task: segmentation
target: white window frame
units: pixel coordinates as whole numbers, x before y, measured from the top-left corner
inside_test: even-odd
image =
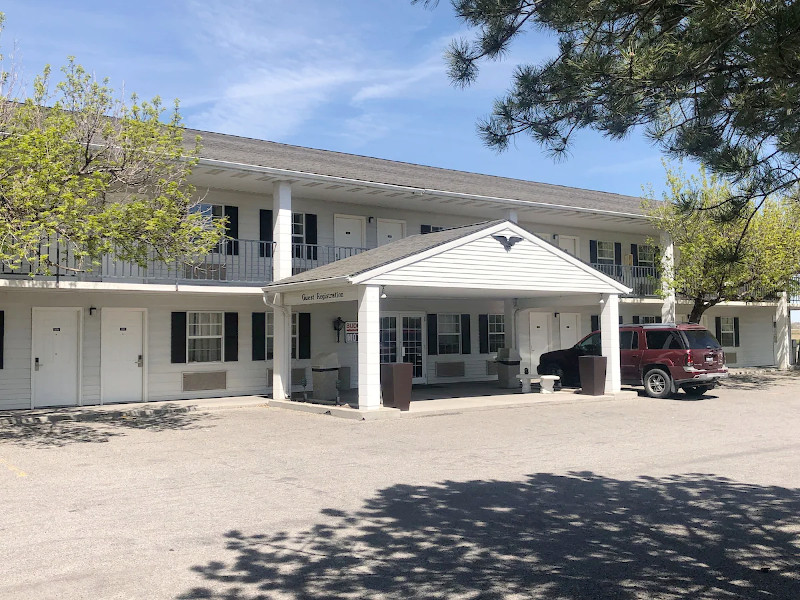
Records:
[[[656,324],[661,322],[657,316],[647,315],[640,315],[639,318],[639,324]]]
[[[444,313],[437,316],[437,350],[439,355],[448,355],[461,354],[461,315],[457,313]],[[448,350],[444,351],[442,349],[443,344],[442,337],[450,338],[456,336],[455,351]],[[454,326],[455,331],[442,331],[442,325]],[[444,323],[443,316],[449,320],[453,317],[452,322]],[[448,347],[453,345],[451,341],[446,342]]]
[[[265,314],[265,347],[266,359],[269,360],[270,354],[274,358],[274,312],[268,310]]]
[[[292,237],[292,244],[306,244],[306,225],[305,221],[306,213],[293,212],[291,213]],[[299,230],[299,234],[295,232]]]
[[[504,314],[488,314],[488,345],[489,353],[495,353],[501,348],[505,347],[505,333]]]
[[[720,317],[720,340],[718,340],[721,346],[726,347],[735,347],[735,317],[726,317]],[[731,343],[726,343],[727,340]]]
[[[597,240],[597,262],[601,264],[615,264],[615,243],[607,241]]]
[[[299,328],[298,323],[298,313],[293,312],[291,315],[291,359],[296,359],[298,355],[298,349],[299,345],[298,340],[299,337],[298,332]]]
[[[654,268],[656,267],[656,247],[651,245],[640,245],[638,248],[638,266]]]
[[[225,334],[224,327],[224,311],[187,311],[186,350],[186,355],[187,363],[224,363],[224,338]],[[198,340],[201,339],[219,339],[219,360],[193,360],[191,344],[192,340]],[[192,335],[191,331],[193,326],[191,315],[204,315],[202,314],[213,315],[219,315],[219,334],[209,335]],[[217,323],[195,323],[194,326],[201,326],[205,325],[212,326],[217,325]]]

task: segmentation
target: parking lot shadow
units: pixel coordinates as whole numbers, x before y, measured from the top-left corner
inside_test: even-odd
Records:
[[[53,422],[6,425],[0,426],[0,444],[8,443],[26,446],[49,447],[59,447],[75,443],[104,443],[115,437],[125,435],[127,430],[137,429],[155,432],[196,428],[201,424],[206,425],[213,418],[209,413],[189,412],[169,413],[132,416],[102,415],[89,421],[81,421],[65,420]]]
[[[258,598],[536,598],[580,600],[617,599],[800,599],[800,490],[741,483],[709,475],[695,474],[624,481],[583,472],[562,476],[540,473],[521,481],[449,481],[433,486],[394,485],[381,491],[353,514],[334,509],[323,511],[317,523],[304,531],[255,534],[233,531],[226,533],[222,559],[194,568],[207,582],[178,596],[182,599],[251,600]]]

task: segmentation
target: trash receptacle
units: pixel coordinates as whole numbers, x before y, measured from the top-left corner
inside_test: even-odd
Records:
[[[387,364],[381,364],[380,376],[383,405],[387,407],[397,408],[403,411],[408,411],[410,406],[413,372],[413,365],[410,363],[391,363]]]
[[[520,371],[520,362],[521,358],[519,352],[513,348],[499,348],[496,359],[497,365],[499,387],[506,389],[515,389],[520,387],[520,381],[517,377]]]
[[[337,400],[337,390],[336,383],[339,377],[339,362],[337,353],[323,353],[315,356],[312,361],[312,381],[313,385],[312,398],[316,400],[333,401]]]
[[[607,357],[590,355],[591,356],[580,356],[578,360],[579,364],[579,374],[581,385],[581,394],[600,396],[604,394],[605,390],[605,385],[607,362]]]

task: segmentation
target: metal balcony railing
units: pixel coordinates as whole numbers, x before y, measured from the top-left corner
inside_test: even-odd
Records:
[[[292,265],[294,274],[302,272],[365,252],[368,248],[355,247],[327,246],[304,244],[292,244]]]
[[[179,283],[217,284],[226,283],[261,285],[272,281],[272,263],[275,243],[252,240],[228,239],[222,241],[212,253],[198,257],[180,257],[170,261],[161,260],[155,251],[150,252],[146,261],[141,264],[117,259],[113,254],[103,256],[93,261],[77,254],[74,245],[54,240],[41,243],[37,259],[17,264],[0,263],[0,277],[22,279],[85,281],[90,282]]]
[[[592,267],[608,276],[613,278],[634,290],[626,297],[641,296],[657,296],[660,284],[660,278],[658,269],[654,267],[621,265],[598,263],[590,263]]]

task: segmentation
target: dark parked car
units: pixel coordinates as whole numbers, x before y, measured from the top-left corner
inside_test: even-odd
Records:
[[[724,362],[724,354],[716,338],[701,325],[660,323],[648,325],[619,325],[621,381],[624,385],[643,386],[648,396],[663,399],[681,388],[688,393],[702,394],[714,388],[720,380],[728,375]],[[537,369],[538,374],[558,374],[565,385],[580,385],[578,362],[580,355],[601,355],[601,336],[599,330],[586,336],[573,347],[542,354]]]

